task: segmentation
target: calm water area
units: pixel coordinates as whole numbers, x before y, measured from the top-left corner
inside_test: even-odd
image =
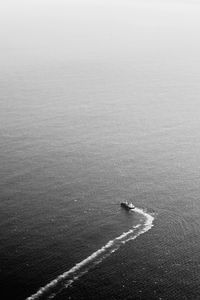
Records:
[[[200,168],[200,107],[199,64],[195,61],[174,63],[173,59],[161,65],[160,60],[151,59],[147,61],[109,62],[96,62],[86,61],[65,63],[10,65],[1,71],[0,88],[1,92],[0,109],[1,136],[0,141],[0,188],[1,192],[0,211],[0,231],[1,289],[5,299],[25,299],[40,291],[34,299],[200,299],[200,293],[200,217]],[[119,207],[122,200],[131,200],[140,211],[127,212]],[[52,287],[45,286],[54,281]],[[76,265],[88,258],[82,265]],[[42,286],[47,288],[44,291],[40,290]],[[72,269],[71,274],[65,273]]]

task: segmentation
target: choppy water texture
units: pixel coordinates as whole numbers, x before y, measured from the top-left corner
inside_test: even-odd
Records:
[[[131,211],[141,214],[144,218],[141,223],[135,226],[126,232],[122,233],[121,235],[110,241],[105,245],[85,259],[76,265],[68,271],[59,276],[45,286],[39,289],[37,293],[27,298],[27,300],[31,300],[38,299],[43,296],[49,297],[50,300],[55,297],[57,290],[59,293],[61,289],[67,288],[73,284],[77,280],[93,268],[100,263],[106,258],[119,249],[121,245],[125,244],[127,242],[136,238],[140,235],[151,229],[153,225],[153,217],[142,210],[137,208]]]

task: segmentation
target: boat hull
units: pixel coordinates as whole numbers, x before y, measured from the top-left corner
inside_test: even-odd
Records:
[[[123,202],[119,205],[121,205],[121,207],[127,210],[130,210],[135,208],[133,205],[125,202]]]

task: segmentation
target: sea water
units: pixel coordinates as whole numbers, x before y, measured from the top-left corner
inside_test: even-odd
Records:
[[[0,227],[1,241],[0,251],[1,265],[1,291],[5,299],[182,299],[198,299],[200,295],[199,282],[200,266],[199,262],[200,190],[199,184],[200,144],[199,98],[200,92],[197,72],[183,73],[181,68],[174,68],[173,76],[169,76],[168,66],[164,65],[162,69],[157,65],[140,61],[120,62],[93,62],[84,61],[73,63],[60,63],[12,66],[1,74],[1,101],[0,105],[1,135],[0,145],[1,165],[0,171],[1,177]],[[132,201],[137,209],[127,212],[120,207],[120,202],[125,200]]]

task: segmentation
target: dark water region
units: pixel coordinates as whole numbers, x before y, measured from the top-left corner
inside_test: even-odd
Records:
[[[55,292],[54,299],[200,299],[199,283],[200,265],[199,216],[200,212],[199,193],[200,138],[199,131],[199,78],[195,72],[184,73],[176,66],[163,66],[162,72],[158,65],[133,63],[125,64],[97,64],[85,62],[80,64],[58,64],[36,66],[11,69],[1,75],[1,91],[0,114],[1,129],[0,152],[1,197],[0,208],[0,231],[1,289],[4,299],[26,299],[67,271],[119,236],[140,224],[144,224],[144,217],[137,213],[127,213],[120,208],[119,204],[124,199],[132,200],[137,207],[141,208],[154,217],[153,226],[149,231],[123,244],[117,249],[66,288],[63,280],[61,290]],[[42,294],[39,299],[49,299],[53,294]],[[171,68],[174,72],[167,72]]]

